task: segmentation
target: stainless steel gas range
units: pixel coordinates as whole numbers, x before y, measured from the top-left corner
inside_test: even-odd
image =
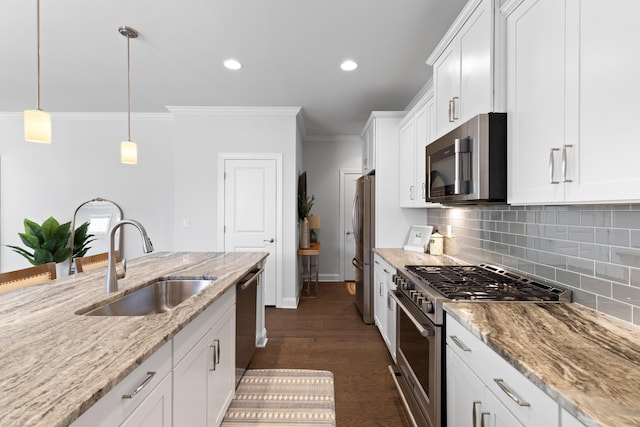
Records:
[[[396,353],[397,365],[390,368],[411,422],[416,426],[438,427],[446,425],[445,414],[445,401],[443,393],[444,372],[443,331],[444,318],[443,303],[453,301],[515,301],[548,302],[571,301],[571,292],[531,280],[500,268],[485,264],[474,266],[463,265],[437,266],[408,265],[398,271],[393,279],[398,289],[390,295],[397,302],[397,346]]]

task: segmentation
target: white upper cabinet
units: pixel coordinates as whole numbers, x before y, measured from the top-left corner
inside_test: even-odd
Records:
[[[400,153],[399,178],[400,185],[399,192],[400,206],[407,208],[419,208],[432,207],[441,205],[426,202],[426,155],[425,150],[426,146],[433,139],[434,127],[435,102],[430,89],[407,114],[400,124],[399,149]]]
[[[636,202],[640,200],[640,176],[637,172],[636,160],[640,154],[639,145],[631,143],[627,138],[635,133],[634,122],[640,110],[635,100],[640,96],[640,56],[628,54],[635,51],[640,43],[634,21],[640,14],[640,2],[633,0],[614,0],[605,7],[597,0],[514,0],[504,5],[503,10],[507,18],[507,92],[509,173],[508,186],[508,202],[512,204],[595,203],[606,202]]]
[[[477,114],[504,110],[504,93],[503,58],[502,17],[496,10],[499,0],[470,0],[429,58],[426,63],[433,66],[435,109],[435,137],[439,137]]]

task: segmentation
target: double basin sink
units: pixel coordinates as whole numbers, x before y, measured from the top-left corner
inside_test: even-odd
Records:
[[[91,316],[143,316],[168,312],[190,297],[197,294],[212,284],[217,278],[212,279],[158,279],[141,288],[118,299],[107,303],[89,311],[78,313],[79,314]]]

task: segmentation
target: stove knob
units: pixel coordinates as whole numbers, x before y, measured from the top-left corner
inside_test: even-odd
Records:
[[[422,307],[423,303],[424,303],[425,299],[424,297],[420,295],[421,296],[417,296],[415,300],[418,306]]]
[[[415,289],[415,285],[413,283],[404,281],[403,288],[407,290],[411,290]]]
[[[434,311],[434,309],[433,302],[429,301],[425,301],[425,303],[423,307],[426,312],[429,313],[433,313]]]

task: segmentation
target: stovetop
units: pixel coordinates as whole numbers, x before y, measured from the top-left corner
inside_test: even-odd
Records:
[[[442,308],[442,303],[449,301],[519,301],[544,302],[571,301],[571,292],[531,280],[500,268],[486,264],[472,266],[440,266],[408,265],[404,268],[410,275],[398,273],[395,280],[398,290],[406,295],[420,311],[427,315],[434,323],[441,324],[443,319]]]
[[[407,271],[421,280],[448,299],[455,300],[480,300],[503,301],[557,301],[564,290],[545,285],[492,266],[482,264],[478,266],[405,266]]]

